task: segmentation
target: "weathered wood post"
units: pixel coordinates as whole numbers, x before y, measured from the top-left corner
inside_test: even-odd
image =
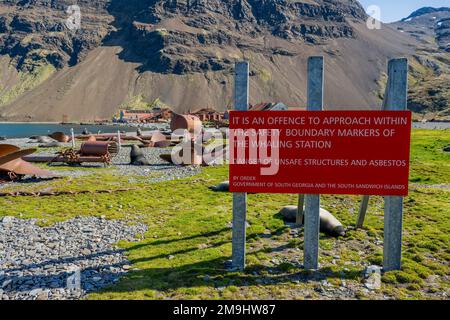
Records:
[[[407,89],[408,85],[407,83],[408,69],[407,71],[408,64],[407,59],[394,59],[389,61],[388,70],[388,82],[385,89],[385,94],[382,109],[385,110],[407,110]],[[364,195],[362,198],[356,224],[356,228],[362,228],[363,226],[368,207],[370,196]],[[401,64],[405,64],[406,62],[406,75],[401,75],[396,71],[391,69],[395,64],[399,68]],[[403,83],[403,87],[399,86],[399,80],[394,80],[394,77],[401,77],[405,77]],[[400,89],[403,93],[399,92],[401,91],[394,92],[395,87]],[[399,102],[403,104],[401,106],[397,104]],[[405,69],[404,65],[400,67]],[[403,94],[403,98],[399,96]]]
[[[368,205],[370,197],[366,195],[365,194],[362,198],[361,203],[359,210],[358,216],[356,224],[356,228],[362,228],[364,223],[365,216],[368,208]]]
[[[302,225],[304,212],[305,196],[304,194],[299,194],[298,201],[298,208],[296,216],[296,225],[298,226]]]
[[[247,200],[247,193],[233,193],[233,210],[232,233],[232,265],[233,269],[243,270],[245,267],[246,243],[246,222]],[[249,103],[249,63],[245,61],[236,63],[235,68],[234,108],[238,111],[247,111]]]
[[[397,270],[401,269],[402,241],[403,203],[403,197],[395,196],[385,196],[384,221],[384,226],[383,267],[384,271]],[[407,110],[408,71],[408,61],[404,58],[390,60],[388,66],[388,81],[384,106],[384,110],[399,111]]]
[[[306,195],[305,199],[304,234],[304,265],[305,269],[318,269],[318,254],[319,242],[320,216],[320,195]],[[310,57],[308,61],[307,101],[307,111],[321,111],[323,107],[324,67],[324,57]]]
[[[76,147],[76,143],[75,139],[74,130],[72,127],[70,130],[71,134],[71,138],[72,142],[71,140],[72,148],[75,149]]]

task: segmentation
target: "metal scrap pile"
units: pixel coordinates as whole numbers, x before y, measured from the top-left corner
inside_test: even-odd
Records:
[[[12,181],[16,181],[21,179],[26,175],[42,177],[54,177],[54,174],[46,170],[41,169],[33,165],[28,162],[23,160],[22,157],[34,153],[37,149],[26,149],[22,150],[14,145],[4,144],[0,144],[0,183]]]
[[[112,159],[118,152],[118,146],[116,142],[112,141],[95,141],[90,140],[82,144],[80,150],[76,151],[72,149],[65,150],[60,152],[55,156],[26,156],[24,159],[31,162],[52,163],[58,163],[79,164],[87,162],[110,164]]]

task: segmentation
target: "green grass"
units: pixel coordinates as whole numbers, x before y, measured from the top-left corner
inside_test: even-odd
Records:
[[[95,172],[99,174],[42,183],[38,187],[49,187],[61,190],[120,188],[135,186],[138,190],[112,194],[80,195],[40,198],[27,197],[11,198],[0,198],[1,215],[9,215],[39,218],[46,224],[80,215],[90,215],[134,219],[147,223],[149,230],[142,241],[136,243],[120,242],[120,246],[125,248],[134,269],[122,278],[119,283],[100,292],[90,295],[88,299],[250,299],[310,299],[322,297],[314,289],[319,289],[321,280],[326,280],[337,288],[343,281],[360,299],[390,297],[400,299],[438,298],[437,293],[450,290],[448,284],[450,252],[449,245],[450,225],[450,190],[415,185],[405,201],[403,253],[403,270],[384,273],[381,291],[366,292],[362,284],[364,267],[369,264],[382,264],[383,216],[383,201],[381,197],[371,197],[365,228],[358,230],[350,230],[345,238],[336,239],[320,235],[320,271],[307,272],[300,268],[303,260],[303,235],[292,235],[277,214],[281,207],[297,203],[297,195],[254,194],[248,196],[247,267],[246,272],[227,272],[223,265],[231,256],[231,214],[232,196],[228,193],[215,193],[209,190],[209,186],[228,179],[228,167],[204,168],[201,174],[178,181],[148,183],[145,178],[116,176],[110,169],[86,169],[88,173]],[[421,176],[420,183],[437,184],[449,182],[448,156],[440,153],[439,148],[449,141],[449,131],[417,131],[413,132],[412,153],[412,177]],[[356,196],[322,195],[322,205],[334,214],[347,226],[354,226],[360,198]],[[23,189],[23,184],[13,187]],[[433,282],[429,277],[437,277]]]
[[[450,183],[450,153],[443,152],[443,148],[450,145],[450,130],[435,131],[433,130],[413,130],[412,134],[411,155],[411,166],[410,181],[412,182],[426,184],[435,184]]]
[[[36,66],[31,72],[27,72],[21,71],[19,75],[20,79],[18,83],[9,90],[2,92],[0,87],[0,106],[4,105],[13,101],[21,95],[26,92],[34,88],[46,80],[56,71],[55,67],[49,64],[45,64]]]

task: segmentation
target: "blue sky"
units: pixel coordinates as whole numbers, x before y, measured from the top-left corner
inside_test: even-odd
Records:
[[[428,6],[433,7],[450,7],[450,0],[359,0],[366,10],[371,5],[378,5],[381,9],[381,20],[384,22],[390,22],[397,21],[410,15],[414,11],[422,7]]]

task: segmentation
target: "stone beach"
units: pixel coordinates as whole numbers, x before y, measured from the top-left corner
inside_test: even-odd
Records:
[[[140,223],[132,224],[124,220],[107,220],[102,218],[90,217],[77,218],[58,223],[49,227],[41,227],[37,225],[35,219],[24,220],[6,216],[0,221],[0,300],[54,300],[82,298],[85,294],[103,288],[116,282],[130,267],[123,251],[114,245],[121,240],[131,241],[138,240],[136,237],[146,232],[148,227]],[[76,281],[79,274],[79,286],[71,287],[68,283],[74,276]]]

